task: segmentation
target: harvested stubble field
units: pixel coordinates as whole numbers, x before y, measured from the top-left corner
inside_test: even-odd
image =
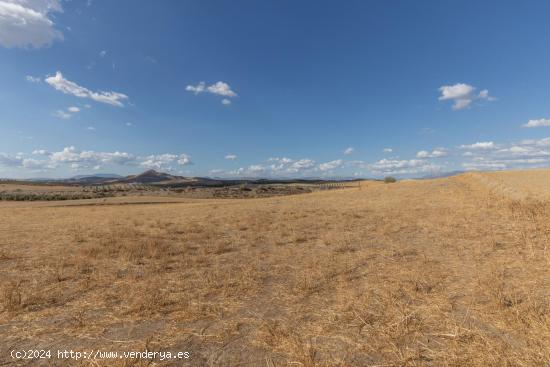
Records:
[[[0,184],[0,201],[69,201],[116,197],[135,197],[148,196],[203,199],[217,198],[221,199],[228,198],[241,198],[245,199],[292,195],[314,192],[322,188],[316,184],[256,184],[215,187],[202,186],[196,187],[191,186],[183,187],[164,185],[149,185],[113,184],[79,186],[74,184],[68,185],[58,185],[10,183]],[[346,183],[347,186],[358,185],[355,183]],[[332,188],[343,188],[343,185]]]
[[[54,349],[153,350],[190,351],[191,357],[184,365],[207,366],[550,366],[550,205],[545,171],[509,173],[469,174],[436,180],[406,181],[393,184],[367,183],[357,188],[272,198],[239,200],[189,200],[185,202],[136,205],[89,205],[57,206],[53,203],[22,203],[0,206],[0,365],[18,365],[8,357],[9,349]],[[47,364],[92,366],[171,365],[165,361],[129,360],[51,361]],[[519,199],[508,192],[532,191]]]

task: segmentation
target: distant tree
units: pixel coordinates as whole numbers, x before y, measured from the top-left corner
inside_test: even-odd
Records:
[[[384,182],[387,183],[395,183],[397,181],[396,178],[395,178],[391,176],[387,176],[384,178]]]

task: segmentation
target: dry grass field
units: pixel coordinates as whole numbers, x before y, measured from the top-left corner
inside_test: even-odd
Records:
[[[38,190],[45,192],[70,192],[81,191],[78,187],[74,186],[60,185],[44,185],[30,184],[26,184],[16,183],[18,184],[10,183],[0,183],[0,192],[35,192]]]
[[[64,203],[48,202],[0,203],[0,365],[143,366],[148,365],[235,366],[550,366],[550,172],[544,171],[523,172],[473,173],[449,178],[394,183],[364,182],[362,187],[289,196],[254,199],[187,199],[180,202],[150,203],[119,198]],[[189,351],[190,359],[183,361],[135,360],[86,360],[14,361],[8,356],[11,349],[33,349]]]

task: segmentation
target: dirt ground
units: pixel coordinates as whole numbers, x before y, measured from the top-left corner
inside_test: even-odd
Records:
[[[544,193],[550,182],[548,171],[532,171],[526,180],[507,173],[469,174],[448,178],[387,184],[370,182],[355,188],[258,199],[188,199],[184,202],[155,203],[124,201],[83,201],[72,206],[55,202],[0,203],[0,365],[141,366],[540,366],[550,366],[550,203]],[[30,349],[89,351],[188,351],[189,359],[172,360],[125,358],[13,360],[10,351]]]

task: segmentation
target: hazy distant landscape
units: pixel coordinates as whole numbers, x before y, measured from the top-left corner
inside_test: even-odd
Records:
[[[111,174],[103,175],[89,175],[78,176],[67,179],[36,179],[22,180],[6,179],[0,180],[0,201],[38,201],[61,200],[94,199],[121,196],[141,196],[145,195],[154,196],[198,198],[241,198],[264,197],[305,193],[319,190],[336,189],[360,185],[361,180],[297,179],[219,179],[177,176],[152,170],[148,170],[140,174],[125,177]]]

